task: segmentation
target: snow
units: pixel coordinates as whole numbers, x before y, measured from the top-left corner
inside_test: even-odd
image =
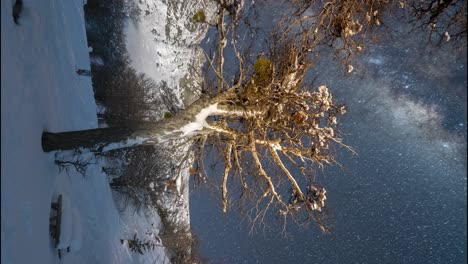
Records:
[[[176,180],[176,184],[177,192],[180,193],[181,193],[182,187],[182,175],[179,175]]]
[[[73,210],[73,223],[72,234],[70,244],[70,248],[71,252],[77,252],[81,249],[82,241],[82,229],[80,216],[78,211],[75,207]]]
[[[202,79],[194,77],[199,72],[205,61],[204,53],[198,45],[205,36],[208,29],[207,25],[192,23],[191,18],[195,12],[202,9],[208,18],[213,17],[216,11],[216,5],[212,0],[190,1],[168,0],[142,0],[136,2],[142,14],[136,18],[129,19],[125,29],[126,41],[126,47],[130,57],[132,66],[138,71],[144,73],[157,83],[164,82],[171,88],[170,92],[178,99],[178,108],[184,108],[199,98]],[[189,175],[188,170],[194,158],[185,159],[185,154],[190,151],[190,144],[184,144],[183,139],[161,143],[163,149],[172,150],[166,158],[177,163],[184,159],[179,172],[174,178],[173,172],[168,171],[167,179],[176,179],[176,193],[166,188],[158,198],[158,204],[168,213],[167,219],[181,230],[190,230],[188,183]],[[207,114],[202,115],[191,124],[184,127],[182,134],[204,128]],[[163,90],[157,90],[159,96],[167,96]]]
[[[41,145],[42,131],[67,131],[97,128],[96,105],[93,96],[91,78],[80,76],[75,73],[76,68],[90,69],[90,63],[84,23],[83,0],[64,1],[26,1],[20,19],[20,25],[15,25],[11,17],[12,1],[1,1],[1,157],[2,162],[1,171],[1,263],[161,263],[166,257],[163,248],[157,248],[148,254],[137,256],[120,243],[129,228],[146,228],[149,223],[128,219],[122,219],[115,205],[106,175],[102,173],[101,167],[106,161],[97,159],[88,167],[84,177],[71,168],[68,173],[55,166],[53,153],[43,153]],[[76,250],[81,243],[81,250],[63,254],[60,261],[52,238],[49,234],[49,218],[51,211],[51,202],[55,200],[58,193],[66,195],[75,209],[74,213],[79,219],[80,228],[72,223],[70,244]],[[67,223],[63,230],[71,231]],[[81,231],[81,237],[73,232]]]
[[[189,135],[194,132],[202,129],[207,125],[206,121],[207,117],[213,115],[218,114],[226,112],[217,108],[217,104],[213,104],[206,107],[199,112],[195,117],[195,121],[189,123],[181,128],[180,130],[183,134],[185,136]]]
[[[70,200],[67,195],[62,195],[62,209],[60,225],[60,234],[59,243],[57,246],[58,249],[66,249],[70,244],[72,238],[73,218],[72,206]]]
[[[134,146],[136,145],[140,145],[144,142],[148,140],[147,138],[138,137],[134,139],[129,139],[123,142],[119,143],[112,143],[103,148],[103,152],[109,151],[115,149]]]
[[[98,56],[92,54],[90,58],[92,64],[99,66],[104,66],[104,62],[102,58]]]
[[[72,206],[71,202],[67,196],[62,195],[62,216],[60,228],[60,233],[59,244],[57,245],[57,249],[70,249],[71,252],[76,252],[80,250],[82,242],[82,229],[81,224],[80,215],[77,209]]]
[[[106,107],[104,105],[97,102],[96,103],[96,113],[99,115],[105,115],[106,113]]]
[[[271,147],[274,148],[272,149],[277,151],[282,150],[282,146],[279,144],[271,144]]]
[[[126,47],[131,58],[133,67],[138,71],[146,74],[158,83],[162,81],[166,82],[174,91],[180,102],[184,101],[183,94],[186,89],[193,91],[199,89],[200,83],[184,84],[191,87],[182,87],[181,81],[184,77],[189,76],[191,71],[195,68],[200,68],[204,62],[204,56],[201,50],[197,46],[205,36],[209,26],[200,23],[196,24],[191,21],[193,14],[200,9],[204,10],[208,18],[215,10],[214,2],[205,0],[199,1],[153,0],[142,0],[138,2],[138,6],[141,11],[141,15],[137,18],[129,20],[125,28],[126,42]]]

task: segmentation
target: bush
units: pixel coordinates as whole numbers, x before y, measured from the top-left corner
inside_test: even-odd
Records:
[[[166,112],[164,115],[164,118],[167,119],[171,118],[173,116],[170,112]]]
[[[143,240],[137,238],[137,233],[135,233],[133,238],[125,240],[123,239],[120,240],[122,245],[126,240],[129,248],[132,252],[136,252],[144,256],[144,252],[154,250],[156,246],[160,246],[151,240],[147,240],[143,241]]]
[[[271,60],[261,57],[254,63],[254,79],[257,85],[261,85],[260,86],[268,84],[271,79],[272,75],[272,65]]]
[[[122,199],[119,204],[120,210],[124,211],[127,206],[132,205],[136,212],[149,207],[156,208],[156,201],[154,198],[155,191],[159,191],[164,188],[165,181],[161,179],[165,174],[168,166],[167,162],[162,161],[164,156],[160,153],[152,146],[141,146],[135,148],[129,149],[123,153],[110,153],[110,155],[115,154],[119,158],[124,160],[128,163],[118,170],[123,172],[119,177],[114,177],[110,185],[113,190],[120,194]],[[160,160],[160,162],[153,162],[156,160]]]
[[[203,10],[198,10],[194,15],[192,18],[193,22],[196,23],[200,23],[205,22],[206,18],[206,17]]]

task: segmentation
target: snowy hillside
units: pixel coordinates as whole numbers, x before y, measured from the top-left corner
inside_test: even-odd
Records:
[[[90,69],[90,64],[85,31],[82,0],[65,1],[24,1],[24,7],[19,20],[19,25],[15,25],[11,16],[12,1],[1,1],[1,96],[2,100],[1,139],[2,162],[1,171],[1,263],[162,263],[166,258],[161,247],[143,256],[130,252],[126,246],[121,244],[120,239],[129,238],[136,231],[143,236],[145,230],[152,228],[157,232],[159,221],[157,217],[141,221],[139,226],[132,225],[127,218],[121,218],[115,206],[107,180],[98,161],[88,167],[84,177],[71,168],[68,173],[64,170],[60,171],[54,163],[55,155],[43,153],[41,146],[41,135],[43,131],[61,131],[97,128],[96,106],[90,77],[76,75],[75,69]],[[59,193],[67,195],[81,220],[82,239],[80,251],[64,253],[60,261],[49,232],[49,218],[51,202]]]
[[[126,46],[132,61],[132,66],[137,70],[145,73],[158,83],[164,81],[172,88],[180,101],[181,105],[188,105],[198,98],[200,90],[200,80],[194,77],[196,71],[200,69],[205,60],[203,52],[197,45],[202,41],[208,29],[207,24],[197,24],[190,21],[197,10],[203,9],[209,18],[214,13],[215,7],[212,1],[150,0],[138,1],[139,16],[128,21],[125,31],[126,37]]]

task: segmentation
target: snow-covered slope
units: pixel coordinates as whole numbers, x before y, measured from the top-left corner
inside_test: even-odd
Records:
[[[132,65],[135,69],[148,75],[158,83],[164,81],[173,89],[181,104],[188,105],[194,101],[199,95],[200,87],[200,80],[194,76],[205,61],[203,51],[197,46],[205,36],[208,28],[206,24],[193,23],[191,19],[197,10],[203,9],[209,18],[214,11],[215,7],[212,1],[205,0],[199,1],[171,0],[142,0],[138,2],[139,16],[128,21],[125,31],[127,41],[126,46],[132,61]]]
[[[90,65],[84,23],[83,0],[57,1],[24,1],[24,7],[19,20],[19,25],[14,25],[11,14],[13,0],[1,1],[1,162],[1,263],[31,263],[162,263],[166,257],[161,247],[143,257],[130,252],[120,241],[126,234],[129,224],[120,218],[112,197],[108,182],[99,164],[89,165],[84,178],[72,168],[68,172],[59,170],[54,163],[55,155],[43,153],[41,146],[41,135],[43,131],[62,131],[95,128],[97,124],[96,109],[90,78],[75,74],[76,68],[89,69]],[[59,193],[67,194],[81,219],[82,237],[81,249],[77,252],[64,253],[60,262],[49,232],[49,218],[51,201]]]

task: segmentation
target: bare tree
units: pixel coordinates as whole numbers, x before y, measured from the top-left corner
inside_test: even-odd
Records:
[[[345,66],[348,72],[353,71],[352,60],[355,54],[362,52],[368,42],[376,38],[375,33],[377,29],[384,29],[391,30],[386,21],[393,17],[407,22],[413,26],[413,30],[421,30],[428,33],[430,42],[440,45],[443,41],[452,43],[456,46],[466,47],[467,27],[467,0],[461,0],[367,0],[360,1],[348,0],[334,0],[326,1],[304,0],[292,0],[293,11],[285,16],[282,21],[283,25],[279,33],[283,35],[288,32],[302,38],[309,39],[309,47],[313,48],[322,45],[331,47],[335,54]]]
[[[104,116],[108,124],[112,126],[130,124],[137,120],[148,121],[155,120],[155,113],[158,109],[158,99],[156,96],[156,90],[157,86],[155,82],[144,74],[138,73],[128,65],[121,65],[112,72],[112,76],[101,78],[103,83],[106,88],[102,98],[103,103],[108,108]]]
[[[60,172],[61,171],[65,171],[68,175],[70,172],[70,168],[74,168],[76,172],[80,174],[84,177],[86,176],[86,172],[88,165],[93,164],[92,157],[88,157],[86,158],[82,156],[81,157],[81,152],[77,149],[76,149],[71,157],[64,157],[60,155],[58,154],[60,153],[55,153],[55,163],[58,167]]]
[[[292,17],[281,20],[270,37],[264,50],[252,61],[242,53],[240,40],[236,33],[236,22],[242,14],[242,1],[220,0],[215,27],[219,30],[215,60],[208,58],[208,69],[214,72],[217,86],[215,95],[205,95],[188,107],[170,118],[155,122],[141,122],[127,126],[58,133],[44,132],[42,138],[43,151],[50,151],[86,148],[92,151],[102,152],[130,146],[162,143],[170,140],[191,139],[197,142],[199,158],[203,157],[203,150],[207,144],[216,144],[221,151],[224,160],[220,186],[222,208],[225,213],[229,205],[229,182],[236,178],[243,192],[252,194],[257,199],[251,222],[260,224],[271,209],[284,219],[298,220],[298,215],[304,214],[318,224],[324,232],[328,231],[320,216],[326,200],[326,189],[316,184],[315,169],[336,163],[334,156],[334,146],[342,146],[353,152],[351,148],[343,144],[337,129],[338,117],[346,112],[345,106],[336,103],[327,87],[306,82],[306,75],[312,67],[311,59],[317,46],[328,44],[347,63],[354,52],[362,49],[358,36],[382,24],[383,14],[392,8],[391,2],[385,0],[369,1],[334,0],[326,2],[303,0],[292,1]],[[231,63],[238,65],[238,72],[234,79],[223,72],[224,50],[229,42],[236,57]],[[225,25],[225,15],[230,15],[231,24]],[[198,13],[198,21],[203,23],[203,17]],[[198,166],[203,168],[203,162],[199,159]]]
[[[430,42],[435,42],[438,46],[443,42],[450,42],[466,48],[467,28],[467,0],[450,0],[446,1],[440,0],[431,0],[429,1],[410,1],[408,4],[413,15],[411,22],[415,25],[415,29],[420,29],[428,33]]]
[[[112,155],[125,161],[121,168],[103,168],[103,171],[112,177],[110,184],[112,189],[121,195],[120,204],[120,209],[124,210],[127,206],[131,205],[136,212],[150,207],[157,208],[156,196],[167,189],[167,181],[165,177],[170,166],[169,162],[164,161],[164,158],[154,146],[139,146],[141,147],[130,148],[125,151],[115,150]],[[119,175],[111,175],[118,171]]]
[[[258,216],[264,215],[273,204],[278,206],[277,210],[285,217],[302,208],[309,211],[320,210],[323,201],[306,199],[305,188],[299,187],[298,176],[288,168],[289,163],[301,168],[301,175],[309,178],[312,174],[307,168],[307,162],[314,162],[320,166],[335,162],[329,147],[333,143],[342,144],[334,128],[337,123],[337,116],[345,112],[344,106],[336,105],[326,86],[321,86],[310,92],[311,88],[302,84],[306,70],[310,64],[306,56],[301,54],[302,47],[290,42],[274,43],[270,57],[256,60],[252,74],[248,78],[244,68],[237,83],[215,97],[201,99],[185,110],[172,118],[155,123],[123,128],[111,128],[59,133],[43,133],[43,145],[45,150],[71,149],[83,147],[105,151],[111,149],[115,144],[119,147],[128,146],[124,141],[133,143],[152,144],[185,137],[196,138],[217,137],[224,147],[225,159],[225,169],[223,174],[222,192],[223,210],[227,211],[227,182],[231,171],[241,172],[245,170],[244,159],[252,159],[254,172],[260,180],[263,195],[259,198],[268,200],[264,210],[258,212]],[[296,196],[300,197],[300,203],[289,204],[287,199],[282,198],[277,185],[285,180],[293,187]],[[280,170],[278,177],[265,169],[265,150]]]

